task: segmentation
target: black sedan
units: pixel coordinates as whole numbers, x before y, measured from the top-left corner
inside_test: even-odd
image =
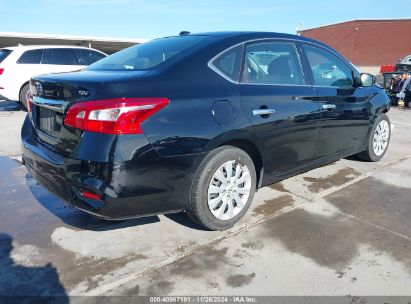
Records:
[[[334,50],[320,42],[294,35],[254,32],[225,32],[221,33],[188,34],[158,39],[131,47],[106,58],[80,71],[34,77],[31,81],[28,115],[22,129],[23,161],[31,174],[53,192],[77,208],[107,219],[122,219],[164,213],[184,211],[195,221],[210,229],[219,230],[231,227],[245,214],[251,203],[256,189],[291,176],[354,154],[367,161],[379,161],[386,152],[390,138],[390,121],[385,113],[389,110],[389,99],[385,91],[376,84],[373,76],[359,73],[356,68]]]

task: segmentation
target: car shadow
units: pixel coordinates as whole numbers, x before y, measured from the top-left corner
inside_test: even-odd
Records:
[[[10,235],[0,232],[0,297],[7,298],[7,303],[70,303],[65,289],[60,281],[59,275],[56,269],[51,263],[38,267],[34,266],[30,267],[22,265],[13,259],[12,255],[13,245],[13,239]]]
[[[189,218],[185,212],[178,212],[180,213],[176,213],[164,214],[164,216],[173,221],[179,224],[187,227],[193,229],[203,231],[208,231],[210,230],[196,223]]]
[[[21,104],[13,101],[9,101],[1,100],[0,103],[0,111],[18,111],[23,110],[23,108]]]
[[[351,155],[346,157],[343,159],[354,161],[364,162],[364,160],[362,160],[356,155]]]

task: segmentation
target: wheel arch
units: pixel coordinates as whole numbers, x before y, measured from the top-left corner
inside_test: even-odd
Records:
[[[28,80],[24,82],[20,87],[18,97],[20,102],[20,95],[24,87],[30,83],[30,80]]]
[[[244,139],[232,139],[221,143],[218,147],[225,146],[232,146],[242,150],[246,152],[251,158],[254,164],[256,170],[257,180],[257,188],[260,188],[262,184],[264,173],[264,164],[262,156],[259,150],[255,144],[248,140]]]

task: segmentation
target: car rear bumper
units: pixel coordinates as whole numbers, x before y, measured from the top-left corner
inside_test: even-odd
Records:
[[[175,212],[183,210],[187,202],[192,179],[199,162],[203,159],[203,155],[188,155],[172,157],[160,157],[145,138],[147,147],[133,150],[139,152],[130,159],[116,161],[118,154],[124,155],[124,146],[111,147],[110,162],[96,162],[85,159],[74,158],[58,153],[47,147],[39,141],[29,119],[25,120],[22,131],[22,148],[23,162],[33,177],[53,193],[74,207],[106,219],[121,219]],[[92,200],[86,199],[80,194],[84,191],[89,191],[99,195],[102,200]],[[90,144],[86,142],[81,145]]]

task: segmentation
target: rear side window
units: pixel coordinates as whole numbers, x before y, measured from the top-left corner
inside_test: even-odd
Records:
[[[45,48],[42,62],[43,64],[64,65],[80,65],[76,52],[76,50],[74,49],[52,48],[54,49],[46,49]]]
[[[274,42],[261,42],[249,44],[246,46],[242,82],[246,83],[265,84],[292,85],[301,85],[305,84],[299,58],[296,49],[292,43],[272,41]]]
[[[16,63],[20,64],[40,64],[43,52],[43,50],[42,49],[38,49],[36,50],[29,50],[23,53]]]
[[[0,64],[12,51],[13,50],[4,49],[0,49]]]
[[[244,46],[240,45],[225,52],[220,55],[212,61],[212,65],[215,70],[220,74],[234,81],[238,81],[241,67],[241,63],[243,47]]]
[[[173,58],[173,59],[178,58],[188,51],[201,46],[205,40],[209,40],[213,38],[209,36],[189,36],[184,36],[164,38],[154,40],[134,46],[118,52],[99,61],[91,65],[88,69],[93,70],[114,70],[118,71],[127,70],[131,71],[136,70],[144,70],[153,68]]]
[[[92,64],[97,61],[106,57],[104,54],[91,50],[83,49],[79,49],[77,50],[80,55],[80,64],[83,65],[88,65]]]
[[[354,84],[353,73],[351,69],[342,61],[334,55],[327,51],[313,46],[308,45],[304,45],[303,47],[307,56],[312,72],[314,79],[314,84],[320,86],[345,87],[352,87]]]

